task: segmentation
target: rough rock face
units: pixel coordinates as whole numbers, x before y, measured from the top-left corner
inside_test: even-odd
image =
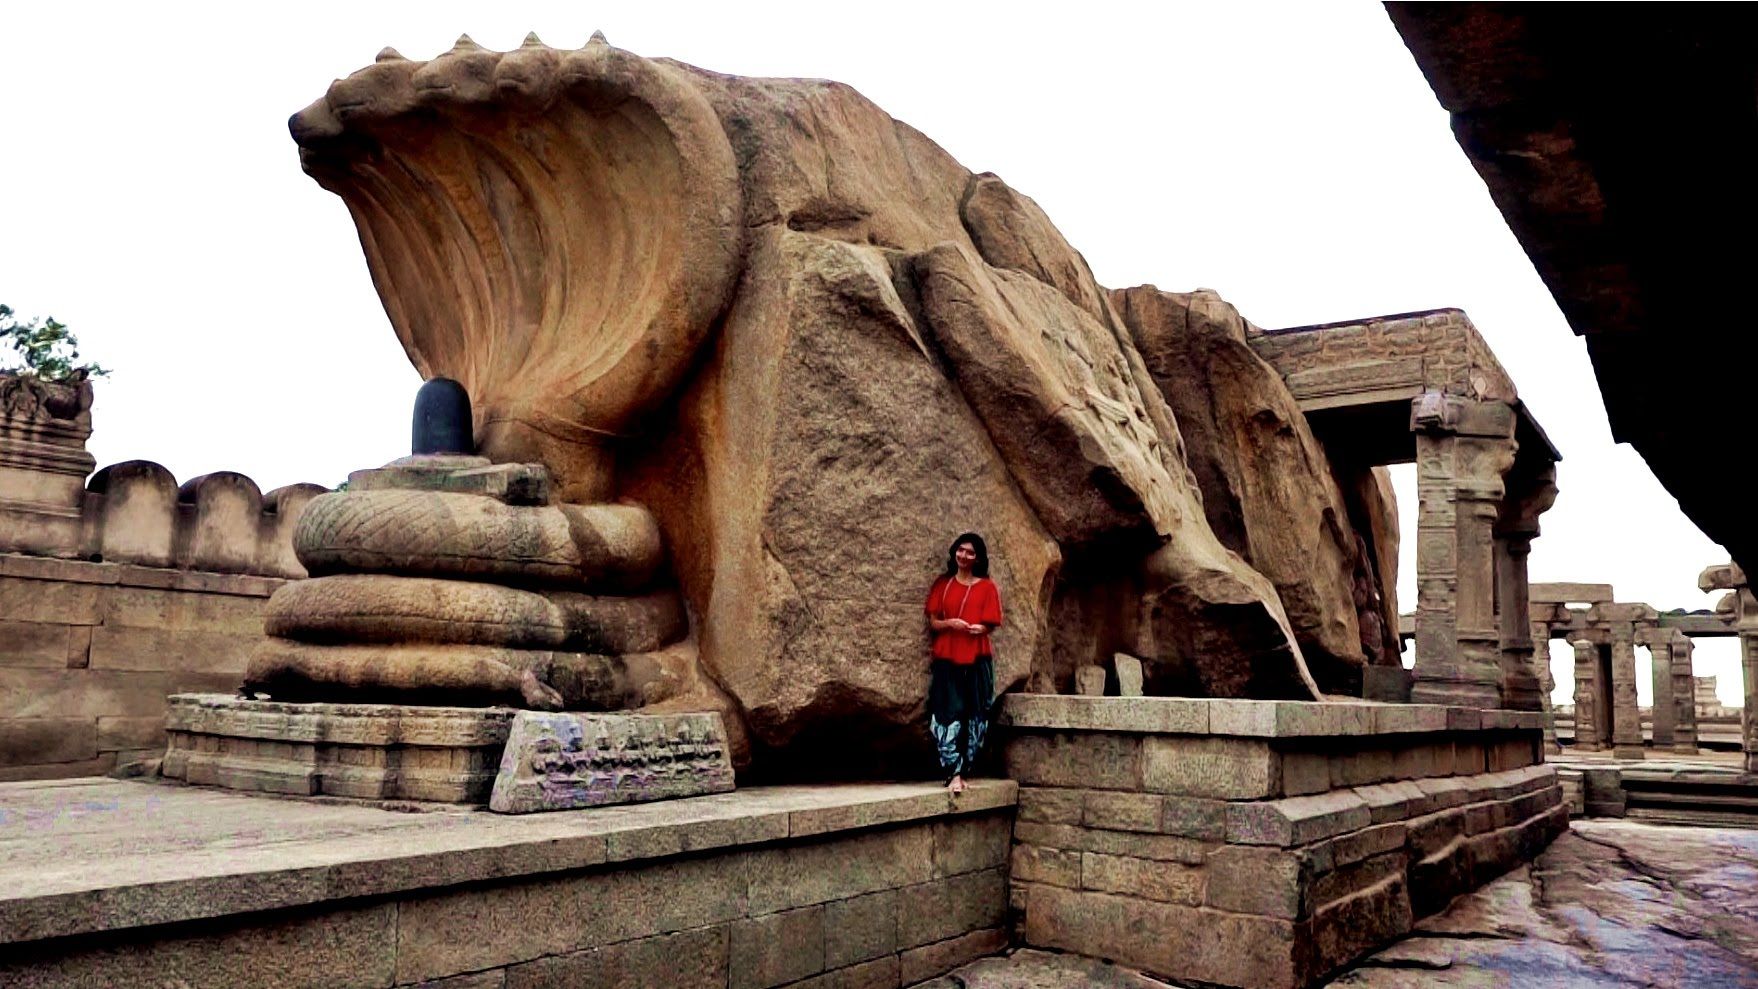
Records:
[[[1171,293],[1143,286],[1112,292],[1111,299],[1177,419],[1185,441],[1186,458],[1201,487],[1207,520],[1220,541],[1272,581],[1312,672],[1326,690],[1345,690],[1364,662],[1355,586],[1362,563],[1346,504],[1323,451],[1279,374],[1245,344],[1246,324],[1233,307],[1211,292]]]
[[[1418,921],[1410,936],[1364,959],[1330,984],[1341,989],[1403,989],[1407,987],[1562,986],[1602,989],[1641,986],[1746,986],[1758,984],[1758,903],[1750,878],[1758,868],[1758,834],[1746,829],[1665,826],[1623,821],[1577,821],[1532,863],[1456,900],[1446,912]]]
[[[1377,652],[1369,648],[1370,637],[1366,612],[1373,602],[1356,602],[1363,615],[1363,646],[1370,662],[1382,665],[1399,665],[1401,649],[1398,630],[1397,572],[1400,535],[1397,501],[1389,469],[1382,465],[1369,468],[1337,468],[1336,474],[1358,536],[1366,545],[1366,562],[1371,565],[1371,592],[1378,605],[1380,638]]]
[[[771,226],[754,234],[749,276],[716,347],[651,456],[632,459],[625,475],[628,493],[652,507],[666,531],[696,534],[671,540],[674,563],[701,625],[704,666],[740,704],[758,753],[776,770],[851,773],[850,753],[878,754],[921,747],[917,726],[927,686],[926,636],[922,611],[931,578],[945,562],[947,546],[961,531],[981,531],[988,542],[1008,621],[997,635],[997,691],[1022,684],[1044,647],[1047,602],[1062,556],[1022,496],[980,422],[927,350],[895,287],[883,251]]]
[[[1069,689],[1074,669],[1124,651],[1143,660],[1146,691],[1287,697],[1317,694],[1301,652],[1310,643],[1329,667],[1362,662],[1350,601],[1349,517],[1338,509],[1331,533],[1307,509],[1336,500],[1321,452],[1277,433],[1295,426],[1224,422],[1253,403],[1259,379],[1241,372],[1209,415],[1269,452],[1206,454],[1250,477],[1238,546],[1218,531],[1180,431],[1181,410],[1086,265],[1035,204],[991,175],[973,175],[926,138],[839,83],[730,77],[619,51],[597,37],[580,52],[554,52],[535,40],[504,56],[465,43],[427,64],[387,52],[291,121],[308,172],[350,204],[391,321],[418,368],[462,380],[476,401],[478,451],[498,461],[541,461],[557,479],[558,517],[576,534],[623,499],[652,511],[674,579],[689,609],[688,656],[665,667],[677,681],[654,709],[683,710],[725,695],[731,730],[747,730],[759,764],[781,772],[898,772],[883,753],[924,757],[921,722],[927,679],[923,599],[954,535],[972,529],[987,536],[1008,622],[997,636],[997,688]],[[532,622],[534,642],[568,641],[578,618],[555,603]],[[591,563],[546,550],[515,567],[589,575]],[[530,531],[506,527],[506,544],[554,548],[547,515]],[[1253,473],[1299,466],[1288,491]],[[337,547],[355,569],[370,569],[365,544]],[[1283,515],[1299,522],[1299,532],[1254,534]],[[1323,479],[1316,498],[1292,490],[1313,475]],[[1296,579],[1301,567],[1330,568],[1323,577]]]

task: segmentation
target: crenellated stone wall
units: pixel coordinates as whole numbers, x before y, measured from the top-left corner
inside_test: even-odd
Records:
[[[292,530],[306,504],[325,488],[298,483],[263,494],[252,479],[234,472],[209,473],[180,484],[159,464],[137,459],[98,469],[84,446],[92,431],[90,382],[57,383],[0,373],[0,781],[96,774],[163,752],[166,694],[185,691],[233,691],[239,684],[249,650],[262,635],[261,611],[268,595],[287,580],[307,575],[293,554]]]

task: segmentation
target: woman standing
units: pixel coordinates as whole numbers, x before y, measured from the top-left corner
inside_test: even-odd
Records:
[[[993,692],[993,656],[990,632],[1002,623],[1001,601],[996,585],[988,578],[989,564],[985,541],[976,532],[959,535],[949,548],[946,569],[930,589],[925,608],[933,635],[929,701],[930,726],[950,791],[960,794],[965,788],[963,774],[970,769],[985,737]]]

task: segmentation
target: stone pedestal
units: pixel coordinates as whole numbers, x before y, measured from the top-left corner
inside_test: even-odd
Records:
[[[487,804],[515,712],[506,708],[459,708],[361,704],[293,703],[249,700],[222,694],[183,694],[170,697],[166,729],[170,739],[160,771],[165,777],[237,790],[309,796],[326,795],[376,800],[401,800],[464,804]]]
[[[1541,713],[1432,706],[1017,695],[1007,696],[1000,721],[1008,774],[1021,785],[1010,878],[1024,944],[1101,956],[1183,984],[1278,989],[1307,986],[1410,930],[1414,921],[1535,855],[1568,824],[1555,768],[1541,763]]]
[[[1411,429],[1416,433],[1419,508],[1417,542],[1418,589],[1413,701],[1491,708],[1501,706],[1502,663],[1501,635],[1495,616],[1495,557],[1492,534],[1504,494],[1503,475],[1513,463],[1515,418],[1511,407],[1502,402],[1479,402],[1431,391],[1412,401]]]

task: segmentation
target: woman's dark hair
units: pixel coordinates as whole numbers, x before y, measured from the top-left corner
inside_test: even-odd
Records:
[[[978,533],[968,532],[960,535],[949,545],[946,567],[944,575],[950,577],[957,573],[956,549],[962,544],[970,543],[977,554],[972,567],[973,576],[984,578],[989,577],[989,557],[984,539]]]

